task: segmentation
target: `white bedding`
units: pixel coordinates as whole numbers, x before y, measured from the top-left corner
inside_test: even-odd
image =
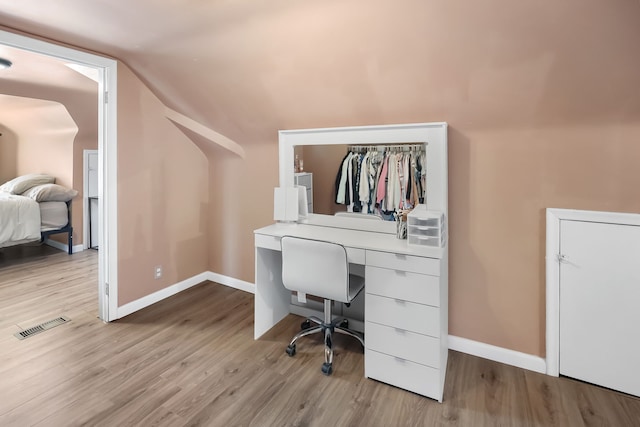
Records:
[[[66,202],[57,202],[40,202],[39,204],[41,220],[41,230],[44,231],[59,229],[67,225],[68,221],[68,208]]]
[[[0,192],[0,247],[10,246],[40,239],[40,210],[37,202],[29,198],[2,192]]]

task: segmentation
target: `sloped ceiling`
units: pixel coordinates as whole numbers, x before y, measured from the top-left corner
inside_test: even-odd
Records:
[[[25,112],[29,110],[28,105],[32,106],[34,112],[43,110],[41,100],[50,101],[64,105],[73,122],[85,124],[80,131],[84,138],[97,138],[97,108],[96,104],[98,87],[97,83],[65,65],[63,61],[35,53],[0,45],[0,57],[11,60],[14,64],[8,69],[0,70],[0,94],[9,96],[4,96],[0,105],[0,125],[10,129],[17,133],[22,133],[17,129],[13,128],[16,118],[15,111]],[[31,127],[35,123],[44,124],[44,119],[38,122],[33,121]],[[41,114],[37,116],[42,118]]]
[[[640,1],[573,0],[543,4],[537,1],[490,0],[486,2],[452,1],[325,0],[321,2],[278,0],[265,1],[247,0],[176,0],[159,2],[155,0],[59,0],[54,2],[1,0],[0,23],[5,26],[106,54],[127,63],[168,107],[242,144],[276,140],[277,129],[432,121],[453,121],[470,126],[527,126],[533,124],[606,119],[610,117],[637,117],[640,101],[630,96],[628,82],[637,80],[638,59],[632,55],[640,38]],[[603,80],[602,71],[591,68],[596,54],[603,65],[615,60],[618,76]]]

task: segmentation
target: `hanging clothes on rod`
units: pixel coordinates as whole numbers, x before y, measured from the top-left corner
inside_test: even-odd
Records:
[[[419,203],[425,203],[426,175],[426,159],[425,144],[370,145],[351,145],[339,166],[335,182],[335,203],[347,205],[347,212],[361,212],[367,214],[376,214],[390,220],[394,220],[394,213],[400,210],[410,209]]]

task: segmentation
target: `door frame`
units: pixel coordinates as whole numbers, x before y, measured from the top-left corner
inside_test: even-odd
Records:
[[[640,226],[640,215],[627,213],[547,208],[546,213],[546,336],[546,374],[554,376],[559,376],[560,347],[560,273],[558,256],[561,252],[560,243],[561,221],[578,221]]]
[[[117,319],[118,269],[117,220],[117,60],[111,59],[6,31],[0,30],[0,44],[53,57],[62,60],[75,63],[96,69],[98,73],[98,139],[99,161],[98,179],[99,215],[99,234],[102,245],[98,254],[98,294],[99,316],[103,321],[111,321]]]

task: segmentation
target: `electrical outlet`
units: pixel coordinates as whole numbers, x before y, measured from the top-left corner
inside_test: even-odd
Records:
[[[155,279],[160,279],[162,276],[162,266],[156,266],[155,269]]]

